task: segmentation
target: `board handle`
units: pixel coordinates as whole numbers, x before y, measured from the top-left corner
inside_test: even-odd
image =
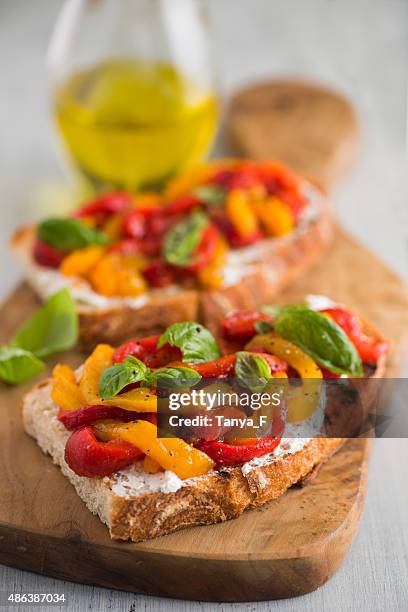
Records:
[[[292,80],[276,80],[262,83],[242,89],[232,96],[228,109],[226,120],[226,129],[227,137],[233,147],[239,154],[258,160],[273,158],[280,160],[296,171],[310,178],[328,191],[350,165],[356,156],[359,130],[356,112],[350,103],[338,93],[312,83]]]

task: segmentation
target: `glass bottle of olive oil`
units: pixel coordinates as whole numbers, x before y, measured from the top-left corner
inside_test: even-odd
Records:
[[[53,109],[61,136],[73,165],[96,190],[115,187],[131,190],[159,188],[166,180],[186,167],[200,161],[208,151],[215,133],[218,113],[203,33],[203,25],[197,12],[197,0],[179,0],[175,3],[157,0],[102,0],[96,2],[69,0],[56,28],[51,45],[54,72]]]

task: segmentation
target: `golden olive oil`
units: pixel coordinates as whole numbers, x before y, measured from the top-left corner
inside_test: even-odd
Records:
[[[62,85],[55,93],[55,110],[57,122],[71,157],[80,172],[98,188],[112,186],[133,190],[149,187],[158,187],[169,178],[183,169],[201,160],[207,152],[215,133],[217,118],[217,103],[213,92],[205,91],[186,79],[171,65],[131,60],[111,60],[72,75]]]

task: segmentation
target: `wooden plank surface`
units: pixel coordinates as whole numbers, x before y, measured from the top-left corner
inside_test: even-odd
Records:
[[[351,542],[357,525],[364,493],[365,450],[353,441],[328,464],[310,486],[300,490],[295,489],[262,510],[248,512],[238,519],[224,524],[189,530],[137,545],[111,542],[104,526],[87,511],[69,483],[22,431],[17,405],[23,388],[7,388],[3,385],[0,393],[2,446],[1,463],[6,495],[0,510],[0,528],[2,539],[0,561],[55,576],[124,589],[198,599],[220,599],[251,600],[293,595],[311,590],[326,580],[338,567]],[[375,323],[379,329],[394,341],[394,356],[389,372],[395,372],[397,356],[406,344],[401,329],[408,330],[408,297],[400,280],[366,250],[338,230],[333,248],[315,270],[310,271],[300,283],[280,297],[280,302],[301,300],[305,292],[326,293],[351,305]],[[19,323],[37,304],[32,292],[23,284],[6,303],[1,312],[1,341],[5,341]],[[83,355],[73,351],[59,358],[76,365],[82,361]],[[173,581],[163,581],[162,576],[170,572]],[[232,564],[238,579],[230,580]],[[200,581],[192,579],[200,566]],[[219,581],[204,578],[216,575]],[[220,588],[224,581],[229,588]]]

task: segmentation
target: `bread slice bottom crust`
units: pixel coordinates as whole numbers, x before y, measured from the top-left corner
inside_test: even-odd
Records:
[[[188,527],[215,523],[235,518],[247,509],[259,506],[282,495],[288,488],[302,480],[343,445],[345,438],[315,438],[310,440],[297,452],[278,455],[243,471],[242,466],[212,471],[206,475],[184,481],[183,486],[172,492],[146,491],[133,495],[129,494],[119,495],[114,491],[115,477],[97,478],[80,477],[69,468],[64,458],[65,443],[70,434],[57,419],[58,409],[50,398],[51,380],[46,380],[34,387],[22,400],[22,410],[24,427],[27,433],[36,439],[43,452],[50,455],[54,463],[60,466],[62,472],[70,481],[90,511],[97,515],[108,527],[112,538],[137,542],[172,533]]]

